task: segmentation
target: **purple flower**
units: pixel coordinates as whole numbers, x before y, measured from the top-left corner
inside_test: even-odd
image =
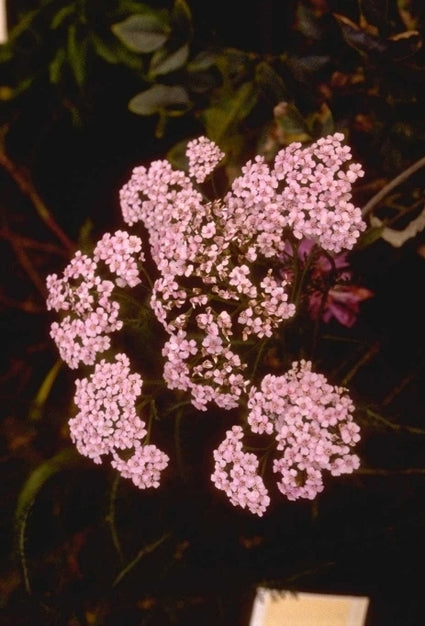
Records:
[[[336,285],[327,292],[324,304],[322,304],[323,295],[319,292],[313,293],[309,299],[309,308],[313,318],[317,318],[321,314],[323,320],[326,324],[333,318],[345,327],[352,327],[355,323],[359,314],[361,302],[374,296],[373,292],[366,288],[361,286],[348,284],[349,285]]]

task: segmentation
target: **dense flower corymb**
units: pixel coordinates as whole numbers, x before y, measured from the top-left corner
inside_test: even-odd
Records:
[[[197,183],[202,183],[211,174],[218,164],[225,156],[225,155],[215,143],[205,137],[202,136],[187,143],[186,153],[189,163],[189,175],[195,179]]]
[[[313,499],[323,488],[322,472],[326,470],[335,475],[350,473],[359,466],[359,457],[350,451],[360,438],[358,425],[353,421],[354,406],[345,389],[330,385],[323,375],[313,372],[311,362],[302,361],[293,363],[291,369],[283,376],[266,375],[262,381],[260,389],[251,387],[248,403],[249,412],[247,421],[254,433],[274,434],[277,444],[277,449],[283,453],[274,461],[273,470],[281,475],[278,485],[279,490],[290,500],[301,498]]]
[[[71,369],[75,369],[82,363],[86,365],[94,365],[97,355],[110,347],[110,334],[122,328],[122,321],[118,319],[119,309],[119,304],[111,298],[114,287],[113,281],[102,279],[97,272],[97,264],[94,260],[78,251],[65,269],[63,277],[59,278],[56,274],[49,275],[46,280],[48,291],[47,308],[67,312],[61,322],[52,322],[50,334],[56,343],[61,357]]]
[[[81,454],[90,458],[96,463],[101,463],[104,455],[112,455],[112,466],[116,468],[123,477],[130,478],[140,488],[158,487],[160,473],[168,464],[168,456],[152,444],[143,445],[143,441],[147,433],[146,424],[136,413],[135,403],[142,390],[142,380],[138,373],[131,373],[129,359],[125,354],[119,353],[113,362],[108,362],[104,359],[97,363],[90,377],[76,380],[75,404],[80,409],[76,416],[69,421],[71,438]],[[131,454],[126,460],[120,456],[120,450]]]
[[[262,516],[270,503],[270,497],[261,477],[257,472],[259,464],[257,457],[251,453],[244,452],[242,442],[243,432],[241,426],[234,426],[226,432],[226,437],[214,452],[215,469],[211,477],[213,484],[219,489],[224,491],[233,505],[248,509],[253,513]]]
[[[140,488],[157,487],[170,458],[150,442],[151,430],[165,405],[165,415],[188,401],[197,411],[232,410],[240,417],[214,452],[214,469],[211,478],[215,486],[226,493],[231,503],[263,516],[271,500],[262,476],[273,447],[276,452],[272,468],[279,477],[278,488],[288,499],[313,498],[323,489],[323,471],[336,475],[353,471],[360,461],[351,451],[360,436],[352,417],[354,407],[345,389],[331,386],[323,375],[313,372],[310,361],[295,361],[290,371],[280,376],[268,374],[265,348],[269,341],[283,341],[286,328],[307,301],[312,316],[315,293],[336,296],[329,281],[320,289],[320,258],[334,258],[352,248],[365,227],[360,210],[351,203],[351,186],[363,172],[359,165],[351,162],[350,148],[342,144],[343,134],[336,133],[306,146],[294,143],[278,152],[272,164],[259,154],[245,164],[222,198],[207,196],[215,186],[205,183],[225,156],[218,146],[204,136],[187,143],[188,172],[175,170],[166,159],[137,167],[119,193],[123,220],[130,229],[105,234],[94,247],[92,258],[78,251],[60,278],[54,273],[47,278],[49,308],[62,313],[62,321],[52,323],[51,332],[61,356],[72,369],[82,365],[95,368],[89,376],[77,380],[75,402],[79,412],[70,421],[71,437],[80,452],[98,463],[108,454],[113,468]],[[126,325],[125,310],[131,310],[132,319],[127,330],[141,334],[145,324],[157,324],[149,332],[165,338],[157,353],[163,375],[163,389],[156,379],[142,403],[149,417],[149,428],[136,412],[136,399],[142,391],[142,378],[130,370],[129,358],[121,351],[113,358],[111,335]],[[244,448],[243,436],[273,438],[263,458]],[[306,245],[322,252],[306,260],[300,256]],[[139,286],[143,273],[147,281],[128,299],[122,290]],[[155,264],[153,278],[143,264]],[[149,247],[145,254],[142,244],[146,237]]]
[[[142,388],[142,380],[138,373],[130,374],[129,359],[125,354],[118,354],[114,362],[110,363],[103,359],[96,365],[90,377],[76,380],[76,392],[74,400],[79,412],[69,423],[71,436],[80,453],[91,458],[97,463],[101,463],[101,456],[111,453],[114,449],[130,449],[147,434],[144,422],[137,416],[135,406],[136,398],[140,395]]]

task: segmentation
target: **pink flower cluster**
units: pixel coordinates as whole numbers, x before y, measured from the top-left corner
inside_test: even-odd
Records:
[[[121,458],[117,452],[113,450],[113,458],[111,465],[119,472],[122,477],[131,479],[135,486],[143,489],[148,488],[159,488],[161,472],[168,466],[169,457],[155,445],[151,444],[136,446],[133,453],[128,459]]]
[[[96,362],[97,356],[111,347],[110,333],[122,329],[123,321],[118,319],[119,304],[110,298],[115,287],[134,287],[140,283],[140,272],[138,264],[144,260],[141,239],[124,231],[117,231],[113,234],[106,233],[96,245],[92,258],[78,251],[65,269],[61,279],[55,273],[46,278],[48,291],[47,308],[67,313],[60,323],[52,322],[50,335],[56,342],[62,359],[74,370],[81,364],[96,366],[89,378],[77,379],[74,401],[80,412],[69,421],[71,437],[80,453],[101,464],[103,455],[112,455],[112,464],[124,477],[129,478],[140,488],[159,486],[159,474],[168,464],[168,456],[152,444],[141,445],[147,434],[145,422],[136,415],[135,398],[141,394],[142,381],[138,373],[130,373],[128,357],[122,353],[118,354],[112,364],[104,360]],[[102,279],[100,274],[102,262],[113,277],[114,281]]]
[[[164,370],[164,379],[169,389],[177,389],[190,392],[192,397],[192,404],[199,410],[206,410],[207,404],[212,401],[221,408],[230,409],[238,406],[243,392],[247,384],[241,372],[246,368],[240,357],[235,352],[231,350],[228,338],[223,330],[222,320],[225,314],[219,314],[214,317],[210,309],[209,313],[199,314],[197,318],[198,328],[208,331],[197,341],[187,338],[187,332],[182,329],[172,332],[161,353],[166,359]],[[213,320],[208,324],[203,325],[202,318],[209,318]]]
[[[59,278],[56,274],[49,275],[46,280],[48,291],[47,308],[67,312],[60,323],[52,322],[50,334],[57,345],[61,357],[71,369],[76,369],[81,362],[89,366],[94,364],[98,353],[103,352],[109,348],[111,344],[109,335],[122,328],[122,321],[118,320],[119,304],[110,298],[115,284],[109,280],[103,280],[96,274],[97,264],[92,259],[78,251],[65,269],[63,277]]]
[[[98,354],[109,349],[111,345],[110,334],[122,328],[123,323],[119,318],[119,304],[111,298],[115,286],[127,286],[133,287],[140,283],[139,271],[137,263],[144,260],[141,238],[132,236],[124,231],[118,231],[112,235],[107,232],[97,244],[94,250],[93,259],[78,250],[59,279],[56,273],[49,275],[46,280],[48,292],[47,305],[48,310],[63,311],[67,312],[60,323],[52,322],[50,335],[58,346],[60,355],[70,368],[75,369],[82,363],[86,365],[93,365]],[[102,279],[99,272],[99,265],[103,260],[114,280]]]
[[[195,179],[197,183],[203,183],[207,177],[211,174],[218,164],[225,156],[225,155],[216,144],[205,137],[200,137],[188,142],[186,152],[189,163],[189,175]]]
[[[164,359],[163,378],[168,389],[187,392],[195,409],[205,411],[211,403],[224,410],[248,406],[247,424],[255,435],[273,436],[280,456],[274,460],[273,470],[281,476],[277,487],[290,499],[312,498],[323,489],[322,472],[327,469],[334,476],[357,468],[358,458],[350,452],[360,435],[351,415],[354,407],[343,389],[330,386],[322,375],[312,373],[310,362],[295,363],[285,376],[266,375],[258,390],[247,375],[254,359],[249,360],[258,341],[273,337],[297,311],[292,299],[294,274],[288,267],[289,250],[296,240],[310,240],[332,255],[351,249],[365,226],[360,210],[351,203],[351,185],[363,173],[359,165],[351,163],[350,148],[342,145],[343,135],[337,132],[306,147],[295,143],[280,151],[271,165],[261,155],[247,162],[222,199],[207,200],[199,187],[226,155],[204,136],[187,143],[188,173],[174,170],[168,161],[160,160],[134,169],[130,179],[119,192],[123,219],[129,227],[140,226],[149,239],[150,255],[157,268],[150,299],[151,308],[167,336],[159,356]],[[136,287],[140,282],[141,263],[145,261],[141,239],[123,230],[105,234],[95,246],[92,258],[78,251],[60,278],[54,273],[47,278],[48,308],[65,313],[60,323],[54,322],[50,330],[62,357],[72,369],[82,364],[95,366],[90,377],[77,380],[75,402],[80,412],[70,421],[71,435],[79,451],[99,463],[103,455],[112,455],[111,465],[140,488],[157,487],[169,457],[146,440],[146,424],[136,414],[135,401],[143,386],[139,375],[130,373],[128,356],[120,352],[112,363],[96,358],[111,346],[110,334],[122,328],[118,303],[111,298],[115,288]],[[232,503],[262,516],[271,501],[258,470],[259,462],[254,454],[244,451],[242,426],[234,426],[214,453],[215,469],[211,479],[217,488],[224,491]]]
[[[94,250],[94,260],[97,261],[103,260],[111,272],[117,276],[116,282],[118,286],[123,287],[128,286],[133,287],[141,283],[138,262],[146,261],[142,249],[142,242],[140,238],[134,235],[130,235],[125,231],[118,230],[113,234],[107,233],[98,241]]]
[[[166,359],[164,372],[166,381],[173,388],[191,392],[195,407],[204,409],[210,400],[228,409],[237,406],[248,382],[243,379],[245,366],[234,352],[232,343],[253,338],[271,337],[280,325],[295,314],[295,305],[289,301],[288,282],[277,270],[279,256],[285,248],[288,234],[293,232],[293,215],[298,212],[298,231],[304,219],[306,232],[311,233],[312,218],[307,220],[304,205],[296,207],[284,194],[286,187],[283,150],[272,169],[259,157],[245,166],[240,177],[234,180],[229,191],[222,200],[207,202],[193,184],[190,176],[195,176],[195,147],[197,158],[205,150],[204,160],[212,168],[211,142],[201,138],[189,144],[187,153],[190,161],[189,175],[173,170],[168,161],[155,161],[149,168],[137,167],[120,193],[123,217],[129,226],[142,221],[149,234],[151,253],[161,275],[154,283],[151,301],[153,311],[170,336],[162,354]],[[354,180],[361,170],[349,167],[346,175],[339,171],[349,157],[349,152],[340,146],[342,135],[336,135],[290,156],[293,170],[301,163],[305,165],[317,147],[319,173],[329,167],[333,175],[338,171],[341,185],[336,185],[332,203],[328,193],[324,212],[337,212],[348,192],[341,181]],[[359,210],[353,208],[350,214],[351,225],[357,229],[349,232],[352,239],[363,227]],[[324,188],[316,186],[321,175],[312,168],[309,174],[315,194],[324,194]],[[232,308],[233,312],[224,330],[220,316]],[[192,346],[189,352],[176,350],[182,338]],[[331,226],[320,218],[318,223],[324,223],[323,232],[315,233],[324,237]],[[200,315],[206,315],[211,321],[200,329],[199,324]],[[196,360],[196,369],[190,365]]]
[[[89,378],[77,379],[74,401],[79,410],[78,414],[69,422],[71,436],[80,453],[92,459],[97,463],[101,463],[101,456],[110,453],[116,449],[128,449],[134,446],[136,440],[144,438],[147,433],[144,422],[137,416],[135,408],[136,398],[141,394],[142,386],[141,377],[136,373],[130,374],[129,359],[125,354],[119,353],[115,358],[115,362],[109,363],[103,359],[95,366],[94,371]]]
[[[275,158],[274,175],[279,181],[284,183],[280,199],[287,209],[290,226],[296,238],[307,238],[318,242],[324,250],[337,253],[352,248],[366,225],[361,216],[361,210],[351,203],[351,188],[356,179],[365,174],[358,163],[350,163],[345,170],[344,165],[351,160],[350,148],[341,144],[344,138],[340,132],[333,135],[322,138],[306,148],[302,148],[301,144],[294,143],[279,152]]]
[[[129,360],[125,354],[121,353],[116,355],[114,362],[110,363],[103,359],[97,364],[89,378],[77,379],[74,401],[79,410],[78,414],[69,421],[71,438],[81,454],[90,458],[96,463],[101,463],[103,455],[113,454],[112,464],[123,476],[131,479],[140,488],[158,486],[160,473],[168,464],[168,456],[153,445],[141,445],[147,433],[145,422],[137,416],[135,405],[136,398],[141,394],[142,380],[138,373],[130,373]],[[118,451],[124,451],[130,457],[123,460]]]
[[[322,374],[313,373],[311,362],[301,361],[293,363],[291,369],[283,376],[266,375],[263,379],[259,390],[254,386],[250,389],[248,404],[249,412],[247,420],[253,433],[274,435],[277,443],[277,450],[282,452],[281,456],[274,460],[273,470],[281,475],[278,485],[279,490],[290,500],[301,498],[313,499],[323,488],[322,472],[326,470],[335,476],[345,473],[350,473],[359,467],[359,457],[350,450],[360,439],[359,428],[352,418],[354,406],[345,389],[330,385]]]
[[[232,504],[249,510],[253,513],[262,516],[268,507],[271,499],[261,477],[257,472],[259,463],[257,457],[251,453],[243,452],[243,445],[241,441],[244,432],[240,426],[234,426],[226,432],[226,437],[214,452],[215,467],[211,479],[216,488],[224,491]]]

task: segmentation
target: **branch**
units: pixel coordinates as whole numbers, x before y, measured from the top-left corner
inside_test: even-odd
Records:
[[[365,216],[372,211],[379,202],[395,188],[406,180],[419,169],[425,166],[425,156],[422,157],[397,176],[386,185],[366,203],[362,210],[362,215]]]
[[[12,231],[4,227],[0,227],[0,237],[10,242],[13,240],[20,246],[32,250],[34,250],[48,254],[54,254],[69,259],[69,254],[59,245],[47,242],[39,241],[21,235],[16,233],[12,233]]]
[[[370,409],[366,409],[367,416],[384,425],[390,430],[416,435],[425,436],[425,429],[408,425],[401,424],[397,424],[388,420],[379,414],[374,411]]]
[[[144,556],[154,551],[173,534],[169,532],[164,534],[157,540],[145,546],[141,549],[133,560],[118,574],[113,583],[113,587],[117,586],[121,581],[137,564]]]
[[[45,283],[40,277],[35,269],[33,264],[22,247],[16,242],[12,236],[9,236],[8,239],[15,254],[20,264],[29,277],[36,288],[43,298],[44,299],[46,298],[47,292]]]
[[[45,224],[55,235],[63,245],[71,256],[75,251],[75,244],[65,233],[55,220],[47,207],[35,188],[30,176],[25,170],[14,163],[6,154],[4,150],[4,145],[0,151],[0,164],[8,173],[15,182],[23,194],[29,198],[33,205],[39,217]]]
[[[18,309],[23,311],[26,313],[36,314],[45,313],[47,307],[39,305],[31,300],[19,301],[9,297],[4,294],[0,293],[0,304],[4,305],[5,307]]]

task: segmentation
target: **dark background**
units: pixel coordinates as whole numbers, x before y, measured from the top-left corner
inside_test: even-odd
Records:
[[[52,318],[44,309],[43,279],[49,273],[62,270],[71,253],[34,210],[35,191],[70,242],[89,240],[120,224],[118,192],[134,166],[164,156],[177,142],[202,130],[201,118],[189,115],[171,120],[163,137],[155,137],[155,120],[128,112],[127,102],[142,87],[133,72],[105,64],[97,66],[90,86],[76,90],[71,81],[55,88],[42,78],[21,98],[0,101],[3,138],[0,173],[2,286],[1,291],[2,364],[1,377],[1,531],[0,608],[4,625],[133,626],[141,624],[246,625],[257,584],[284,589],[368,595],[371,603],[366,626],[413,626],[423,624],[423,564],[425,555],[424,456],[424,307],[422,295],[425,273],[421,232],[399,249],[379,240],[353,254],[352,262],[360,282],[373,291],[375,297],[364,303],[357,325],[348,331],[334,324],[325,331],[360,341],[360,351],[323,340],[319,352],[333,374],[346,374],[360,362],[348,385],[360,409],[362,469],[356,475],[330,480],[316,502],[286,502],[276,494],[270,511],[260,520],[227,504],[209,483],[209,456],[223,431],[203,418],[183,421],[182,436],[188,460],[184,475],[174,474],[154,493],[142,493],[121,482],[116,495],[116,524],[122,547],[121,559],[114,547],[109,518],[114,474],[77,457],[53,474],[39,477],[39,487],[27,496],[24,525],[15,515],[29,477],[69,446],[67,422],[72,405],[73,375],[63,367],[46,401],[37,406],[37,394],[58,357],[48,334]],[[360,51],[347,44],[333,14],[340,13],[359,24],[359,2],[205,2],[191,0],[196,46],[229,47],[261,55],[327,56],[325,67],[305,76],[296,71],[286,76],[291,93],[303,112],[326,100],[338,125],[347,129],[355,157],[366,167],[366,177],[355,189],[357,203],[364,204],[382,187],[425,154],[423,47],[411,56],[385,51],[374,57],[371,40],[364,36]],[[360,2],[383,41],[402,30],[395,3]],[[41,41],[28,40],[15,49],[13,61],[2,61],[3,85],[13,84],[13,76],[24,76],[34,49],[41,64],[47,53]],[[407,208],[423,205],[424,169],[420,169],[400,186],[397,202]],[[272,119],[276,98],[260,103],[260,112],[242,121],[251,139],[266,119]],[[11,27],[29,11],[43,6],[37,2],[15,2],[7,8]],[[299,7],[313,11],[322,29],[316,35],[300,28]],[[425,10],[420,1],[407,4],[422,37]],[[348,79],[359,65],[367,76],[360,86]],[[13,168],[30,175],[30,194]],[[70,113],[69,98],[80,112],[78,125]],[[347,77],[343,87],[335,87],[336,71]],[[383,204],[381,216],[391,215],[392,207]],[[366,408],[386,419],[376,420]]]

